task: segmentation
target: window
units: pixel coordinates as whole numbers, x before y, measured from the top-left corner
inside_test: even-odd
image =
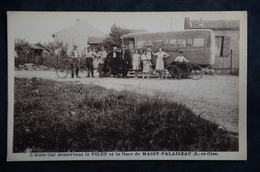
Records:
[[[202,36],[198,35],[188,35],[187,44],[187,46],[198,47],[205,46],[205,41],[203,37],[203,34]]]
[[[202,46],[204,46],[204,38],[194,38],[193,42],[193,46],[197,47]]]
[[[128,46],[129,49],[133,49],[134,47],[134,38],[126,38],[123,40],[123,44]]]
[[[152,43],[152,47],[155,48],[164,47],[168,47],[169,42],[168,38],[164,37],[153,37]]]
[[[170,47],[186,47],[186,39],[182,38],[171,38],[169,44],[170,42]]]
[[[193,46],[193,39],[189,39],[191,38],[187,39],[187,46]]]
[[[148,39],[147,42],[147,47],[152,47],[153,43],[153,40],[152,39]]]
[[[157,48],[162,46],[162,38],[160,37],[155,37],[153,38],[153,42],[152,46],[153,48]]]
[[[223,57],[223,50],[224,36],[216,36],[215,40],[216,42],[215,41],[215,45],[216,49],[215,47],[216,52],[215,50],[215,55],[219,57]]]
[[[162,44],[163,47],[168,47],[169,41],[168,39],[163,39]]]
[[[137,38],[137,42],[136,45],[137,43],[136,48],[142,48],[146,46],[147,44],[147,40],[144,38]]]

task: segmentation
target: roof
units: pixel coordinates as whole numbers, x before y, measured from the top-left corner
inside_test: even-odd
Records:
[[[39,46],[32,44],[28,45],[31,47],[29,48],[36,49],[41,49],[43,50],[46,49]]]
[[[91,44],[98,44],[102,42],[106,37],[88,37],[88,43]]]
[[[191,20],[191,28],[194,29],[210,29],[214,30],[219,29],[239,29],[240,25],[240,21],[238,20]]]
[[[106,34],[102,32],[88,24],[84,22],[81,22],[77,23],[67,28],[61,30],[52,34],[52,35],[50,36],[55,37],[55,34],[68,31],[69,30],[71,30],[79,28],[87,32],[91,35],[92,33],[95,36],[100,37],[104,37],[105,35]]]
[[[45,50],[50,51],[51,51],[48,47],[38,42],[39,43],[33,44],[35,45],[45,49]]]
[[[148,32],[132,33],[126,34],[120,37],[123,38],[121,39],[128,37],[135,37],[141,35],[143,36],[148,35],[146,36],[155,35],[174,34],[187,33],[191,32],[195,32],[199,34],[199,33],[207,31],[208,32],[212,32],[212,30],[208,29],[194,29],[190,30],[186,29],[188,30],[171,31],[157,32]]]

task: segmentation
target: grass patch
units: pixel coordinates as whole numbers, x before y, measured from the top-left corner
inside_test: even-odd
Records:
[[[94,151],[191,151],[238,151],[238,141],[237,134],[226,131],[221,131],[217,129],[218,125],[201,118],[195,114],[186,106],[159,96],[147,96],[127,91],[117,91],[106,89],[102,87],[94,85],[86,85],[52,81],[35,78],[30,79],[22,78],[15,78],[14,127],[14,133],[13,148],[14,152],[23,152],[29,148],[33,151],[41,152]]]

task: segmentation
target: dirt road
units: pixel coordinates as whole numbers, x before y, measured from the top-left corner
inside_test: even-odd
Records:
[[[15,71],[15,77],[35,77],[47,79],[51,79],[58,81],[74,82],[84,84],[96,84],[110,89],[121,90],[129,90],[144,94],[166,96],[170,99],[183,103],[189,107],[192,108],[195,113],[208,120],[213,121],[231,131],[238,132],[238,101],[239,95],[238,80],[238,76],[222,76],[214,75],[216,76],[204,75],[201,80],[196,81],[189,79],[176,80],[168,79],[157,80],[157,78],[145,79],[138,78],[138,79],[131,78],[125,79],[120,79],[111,77],[105,78],[88,78],[84,79],[80,78],[68,78],[62,79],[58,78],[55,72],[45,71]]]

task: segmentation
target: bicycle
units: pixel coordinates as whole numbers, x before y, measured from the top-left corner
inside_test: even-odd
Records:
[[[79,61],[80,60],[76,60],[73,62],[72,62],[67,59],[63,59],[63,61],[62,65],[58,66],[56,70],[56,73],[59,78],[66,78],[69,72],[70,74],[71,72],[71,63],[74,63],[75,62],[76,65],[75,66],[72,70],[74,70],[74,74],[77,69],[78,71],[78,75],[80,78],[84,78],[88,77],[89,72],[88,68],[84,65],[81,65]]]
[[[178,64],[180,63],[176,62],[173,62],[175,63],[169,63],[172,64],[166,67],[166,68],[173,77],[175,80],[178,76],[178,79],[181,79],[182,77],[191,78],[193,80],[198,80],[203,77],[203,72],[202,68],[198,65],[193,65],[189,62],[190,63],[185,63],[187,68],[186,69],[185,71],[182,70]]]

